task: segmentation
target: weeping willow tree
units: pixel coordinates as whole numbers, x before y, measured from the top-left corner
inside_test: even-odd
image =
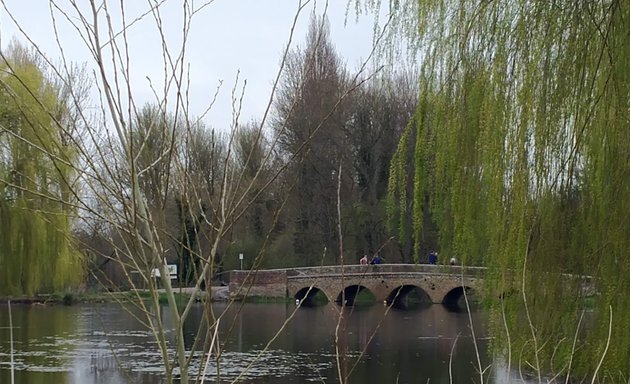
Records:
[[[630,221],[626,218],[630,209],[630,3],[623,1],[586,1],[508,0],[504,1],[389,1],[396,22],[391,39],[407,36],[422,67],[420,102],[414,120],[407,128],[391,166],[389,194],[389,215],[403,237],[410,233],[417,251],[423,239],[423,216],[429,215],[439,228],[440,249],[446,254],[454,254],[466,265],[484,265],[490,268],[487,277],[489,298],[507,297],[495,304],[495,327],[504,331],[495,344],[502,351],[513,349],[513,358],[539,373],[550,371],[566,376],[595,375],[600,381],[626,381],[630,375],[630,327],[626,326],[630,313]],[[584,329],[586,321],[580,321],[585,294],[584,281],[568,275],[592,275],[597,294],[587,333]],[[381,1],[366,1],[368,7],[379,8]]]
[[[82,260],[69,241],[72,211],[70,203],[71,197],[68,186],[71,181],[73,152],[65,131],[60,126],[68,112],[61,103],[59,88],[45,76],[41,64],[30,51],[14,43],[2,53],[0,63],[0,283],[0,294],[33,294],[43,292],[59,291],[81,281]]]

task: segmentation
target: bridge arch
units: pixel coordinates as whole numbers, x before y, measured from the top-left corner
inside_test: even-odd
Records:
[[[413,284],[405,284],[393,289],[386,298],[386,304],[398,309],[407,309],[429,304],[431,304],[432,300],[428,293],[423,289]]]
[[[477,267],[444,266],[401,264],[383,264],[374,266],[356,265],[329,266],[294,268],[271,270],[259,270],[254,273],[250,271],[230,271],[229,293],[238,298],[246,294],[250,296],[281,297],[301,300],[305,305],[314,304],[317,296],[324,298],[319,303],[341,301],[341,296],[353,304],[358,294],[363,302],[364,291],[372,292],[375,302],[394,301],[396,295],[389,297],[393,291],[401,288],[403,294],[411,294],[415,287],[422,289],[430,298],[433,303],[442,303],[445,299],[450,302],[459,300],[459,294],[449,292],[457,287],[480,288],[485,269]],[[421,296],[414,290],[414,296]]]
[[[367,294],[366,296],[368,301],[373,302],[375,301],[375,296],[373,292],[368,288],[363,285],[359,284],[354,284],[346,287],[337,295],[336,301],[339,305],[343,304],[349,306],[354,306],[357,297],[360,293]]]
[[[313,286],[309,286],[298,290],[294,296],[294,299],[299,302],[301,306],[311,307],[328,303],[328,297],[326,293],[321,289],[317,287]]]
[[[475,289],[469,286],[464,286],[460,285],[452,288],[447,292],[442,301],[443,305],[450,310],[457,311],[464,309],[466,309],[466,298],[468,299],[470,305],[471,301],[476,301],[475,296]],[[465,292],[466,297],[464,295]]]

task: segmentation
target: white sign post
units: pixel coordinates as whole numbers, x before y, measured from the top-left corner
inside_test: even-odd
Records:
[[[241,253],[239,254],[240,264],[240,270],[243,270],[243,259],[244,257],[243,253]]]

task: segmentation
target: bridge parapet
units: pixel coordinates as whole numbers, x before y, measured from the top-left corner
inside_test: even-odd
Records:
[[[286,269],[288,278],[297,276],[302,277],[312,276],[360,274],[387,273],[425,273],[429,274],[442,273],[446,273],[454,275],[459,275],[463,273],[466,276],[483,277],[486,268],[482,267],[468,267],[444,265],[414,264],[390,264],[368,265],[356,265],[334,266],[322,266],[298,268]]]

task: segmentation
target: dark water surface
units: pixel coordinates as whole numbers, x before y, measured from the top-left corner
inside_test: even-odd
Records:
[[[221,324],[221,341],[225,347],[218,367],[223,382],[256,383],[278,384],[315,382],[338,383],[338,366],[344,374],[350,372],[350,383],[449,383],[466,383],[479,382],[478,365],[468,315],[449,311],[439,304],[413,310],[389,310],[380,305],[349,310],[340,326],[339,347],[346,357],[337,364],[335,342],[339,306],[330,303],[321,307],[299,309],[284,330],[264,353],[265,346],[295,309],[294,304],[245,304],[243,308],[229,307]],[[58,383],[152,383],[162,383],[162,366],[159,352],[150,332],[118,304],[31,306],[12,304],[15,384]],[[489,372],[491,383],[511,382],[499,363],[490,361],[486,353],[488,341],[483,313],[477,310],[472,316],[482,366],[494,366]],[[4,303],[0,308],[0,383],[10,383],[10,342],[8,308]],[[187,344],[191,345],[203,311],[201,304],[194,308],[191,320],[185,324]],[[212,362],[208,368],[207,382],[216,383],[217,366]],[[224,303],[213,306],[216,312],[226,311]],[[166,324],[168,311],[162,308]]]

